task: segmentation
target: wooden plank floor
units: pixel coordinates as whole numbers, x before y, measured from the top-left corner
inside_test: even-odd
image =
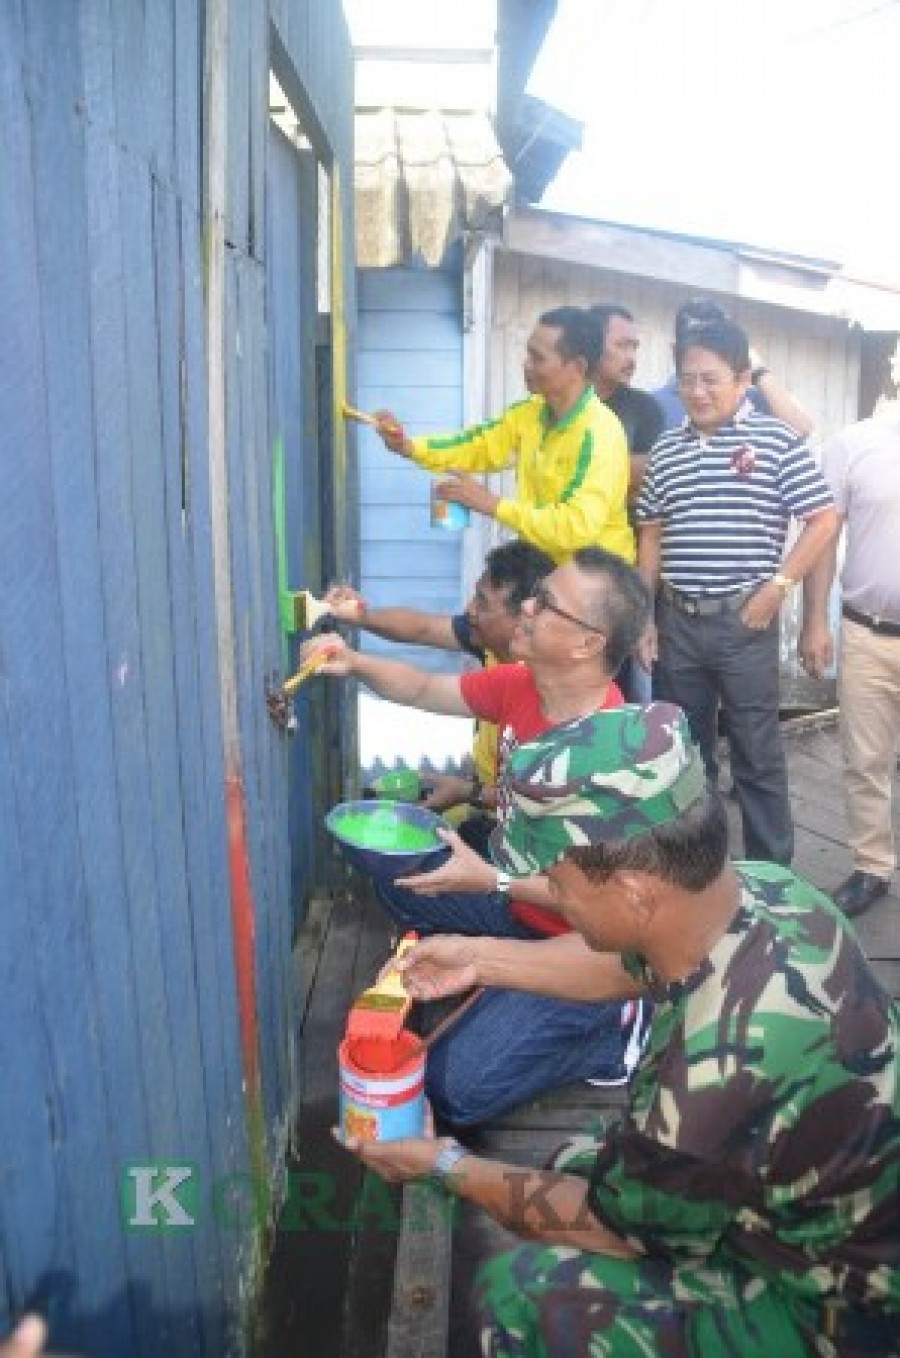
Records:
[[[393,1191],[374,1198],[358,1226],[352,1227],[353,1203],[359,1203],[364,1180],[352,1161],[332,1145],[328,1129],[336,1119],[336,1049],[352,996],[369,984],[390,947],[388,923],[360,884],[354,898],[314,913],[299,956],[298,982],[306,999],[304,1026],[305,1096],[296,1131],[292,1170],[335,1185],[324,1230],[312,1210],[294,1211],[277,1235],[261,1315],[255,1358],[381,1358],[388,1353],[437,1358],[433,1325],[423,1327],[429,1338],[420,1347],[388,1345],[390,1312],[400,1199]],[[814,722],[798,725],[786,732],[791,790],[797,834],[795,865],[798,872],[826,890],[840,883],[852,868],[845,844],[842,768],[835,727]],[[623,1097],[575,1085],[481,1130],[475,1143],[480,1151],[522,1164],[540,1164],[571,1132],[587,1130],[602,1117],[614,1117]],[[445,1352],[452,1358],[475,1358],[479,1351],[471,1306],[474,1274],[485,1257],[516,1242],[477,1211],[462,1206],[454,1228],[449,1333]],[[900,901],[896,889],[858,922],[859,936],[882,981],[895,997],[900,995]],[[419,1273],[397,1279],[398,1296],[424,1292]],[[741,852],[736,806],[728,803],[735,832],[733,851]],[[900,806],[895,805],[895,818],[900,836]],[[421,1257],[410,1267],[421,1270]]]
[[[333,1143],[330,1129],[337,1121],[337,1049],[352,999],[370,984],[390,951],[390,929],[386,916],[370,900],[365,881],[356,881],[353,891],[335,900],[314,903],[297,951],[297,982],[304,1000],[301,1042],[303,1096],[292,1139],[288,1198],[276,1231],[253,1341],[253,1358],[378,1358],[383,1353],[390,1311],[390,1291],[401,1218],[401,1194],[361,1171],[356,1162]]]

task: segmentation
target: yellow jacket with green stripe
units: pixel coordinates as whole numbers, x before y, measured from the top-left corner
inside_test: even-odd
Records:
[[[558,423],[552,423],[544,397],[533,396],[511,406],[500,418],[451,435],[414,439],[412,457],[420,465],[432,471],[495,471],[516,466],[516,499],[501,499],[495,511],[496,520],[561,562],[582,546],[601,546],[631,562],[635,560],[635,543],[626,508],[630,461],[624,431],[617,417],[603,405],[589,386],[574,407]]]

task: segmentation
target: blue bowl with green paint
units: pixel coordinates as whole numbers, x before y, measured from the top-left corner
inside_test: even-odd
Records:
[[[352,865],[378,881],[388,883],[412,874],[434,870],[450,857],[450,847],[437,836],[437,830],[449,828],[441,816],[420,805],[384,799],[350,801],[338,804],[325,816],[325,826],[338,842],[345,856]]]

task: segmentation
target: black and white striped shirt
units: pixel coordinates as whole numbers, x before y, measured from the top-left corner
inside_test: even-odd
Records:
[[[805,442],[787,425],[767,415],[742,412],[706,439],[688,424],[664,434],[653,447],[636,508],[637,525],[662,522],[660,578],[685,593],[713,595],[732,592],[772,576],[780,568],[789,518],[805,519],[833,503],[828,487]]]

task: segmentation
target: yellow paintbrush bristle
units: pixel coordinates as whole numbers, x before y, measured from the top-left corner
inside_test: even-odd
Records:
[[[412,1005],[412,999],[406,991],[401,974],[395,970],[388,970],[375,984],[357,997],[349,1013],[346,1031],[348,1038],[396,1038],[403,1027]],[[401,941],[391,960],[396,961],[413,947],[418,940],[416,934],[407,934]]]

